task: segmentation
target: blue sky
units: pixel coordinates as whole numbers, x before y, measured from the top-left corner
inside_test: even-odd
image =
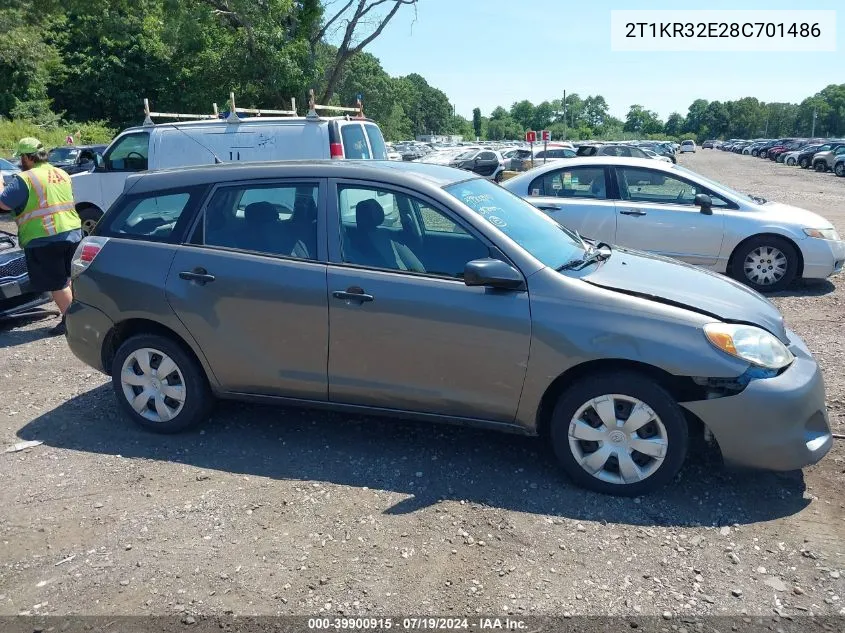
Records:
[[[685,114],[693,99],[723,100],[754,96],[764,101],[799,101],[832,83],[845,83],[845,10],[839,1],[826,0],[798,3],[780,0],[752,1],[697,0],[681,3],[662,0],[643,1],[503,0],[419,0],[415,21],[412,8],[404,8],[366,50],[379,58],[386,71],[395,77],[415,72],[446,93],[460,115],[470,118],[473,107],[479,106],[485,116],[497,105],[508,107],[515,101],[528,98],[534,104],[576,92],[583,98],[590,94],[601,94],[607,99],[612,114],[623,119],[630,105],[636,102],[665,118],[674,110]],[[610,11],[614,9],[682,9],[841,9],[837,17],[837,51],[820,53],[698,52],[612,52],[610,44]]]

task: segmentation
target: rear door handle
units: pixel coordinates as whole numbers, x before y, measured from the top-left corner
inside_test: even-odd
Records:
[[[632,209],[630,210],[624,210],[620,211],[620,214],[634,216],[644,216],[648,214],[644,211],[636,209]]]
[[[340,290],[334,291],[332,294],[334,298],[346,301],[356,301],[360,303],[374,301],[374,296],[367,294],[366,295],[361,287],[353,286],[344,291]]]
[[[191,271],[183,271],[179,273],[179,277],[182,279],[194,282],[200,285],[204,285],[215,280],[215,276],[210,274],[203,268],[196,268]]]

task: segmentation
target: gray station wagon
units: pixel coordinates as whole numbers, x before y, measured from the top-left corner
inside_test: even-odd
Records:
[[[671,259],[582,239],[515,195],[484,178],[450,167],[398,162],[313,161],[217,165],[132,175],[122,195],[78,248],[73,263],[73,303],[67,316],[67,341],[82,361],[112,376],[116,397],[129,416],[148,430],[177,432],[205,419],[216,396],[453,422],[539,436],[550,442],[564,470],[580,485],[605,493],[639,496],[671,480],[685,461],[692,432],[714,439],[730,465],[783,470],[799,469],[820,460],[832,446],[821,373],[809,351],[767,299],[737,282]]]

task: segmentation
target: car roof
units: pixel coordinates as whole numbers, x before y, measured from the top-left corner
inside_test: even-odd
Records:
[[[368,123],[377,124],[375,120],[366,117],[362,118],[342,116],[328,117],[323,116],[312,118],[301,116],[257,116],[240,118],[236,123],[229,123],[225,118],[214,118],[176,122],[166,122],[133,126],[123,129],[120,134],[132,132],[149,131],[161,129],[200,128],[208,126],[224,124],[231,125],[287,125],[320,124],[335,121],[356,123]]]
[[[628,157],[598,156],[576,157],[562,160],[557,162],[539,166],[529,170],[509,180],[514,180],[532,178],[544,174],[545,172],[565,168],[583,166],[604,166],[608,165],[640,167],[669,171],[673,170],[673,164],[669,162],[651,159]]]
[[[210,165],[183,167],[151,171],[134,174],[127,178],[126,189],[136,193],[235,181],[280,178],[351,178],[380,181],[386,184],[401,185],[412,185],[421,179],[437,188],[479,177],[471,172],[441,165],[408,161],[336,160],[311,160],[232,162]]]

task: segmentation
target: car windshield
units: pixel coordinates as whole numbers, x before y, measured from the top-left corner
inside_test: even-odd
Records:
[[[444,187],[445,191],[463,203],[518,244],[536,259],[545,265],[556,269],[573,260],[580,259],[586,254],[582,243],[575,234],[566,229],[521,198],[484,178],[478,178],[465,181]]]
[[[679,165],[675,164],[670,167],[705,185],[715,189],[720,190],[746,202],[757,203],[764,203],[764,199],[736,191],[721,183],[709,179],[696,172],[694,172]]]
[[[55,148],[50,151],[48,155],[48,160],[56,162],[61,161],[66,161],[75,159],[79,152],[78,148],[59,147],[61,148]]]
[[[14,171],[18,171],[18,167],[9,161],[4,159],[0,158],[0,169]]]

